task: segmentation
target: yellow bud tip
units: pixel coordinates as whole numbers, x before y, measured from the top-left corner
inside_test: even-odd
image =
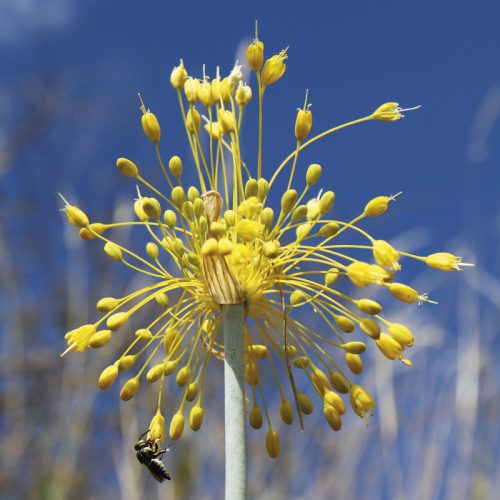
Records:
[[[422,106],[417,106],[409,108],[401,108],[398,103],[392,102],[388,102],[378,107],[372,115],[372,119],[389,122],[393,122],[405,117],[404,112],[418,109]]]
[[[440,252],[432,254],[425,258],[425,263],[430,267],[446,271],[454,271],[452,270],[462,271],[461,267],[471,267],[475,264],[467,263],[463,263],[462,258],[446,252]]]

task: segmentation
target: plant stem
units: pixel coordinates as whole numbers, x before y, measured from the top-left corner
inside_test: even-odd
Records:
[[[225,496],[226,500],[246,500],[246,440],[245,429],[244,378],[244,304],[222,305],[223,320],[222,324],[224,339],[224,370],[225,414]]]

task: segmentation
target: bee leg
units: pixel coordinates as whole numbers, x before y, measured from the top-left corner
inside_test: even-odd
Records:
[[[149,431],[150,433],[150,429],[149,429],[143,433],[140,437],[139,440],[141,440]]]

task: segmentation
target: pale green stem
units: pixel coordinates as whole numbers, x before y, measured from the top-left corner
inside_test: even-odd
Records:
[[[226,500],[246,500],[246,442],[244,390],[245,386],[244,353],[244,305],[240,304],[222,305],[222,326],[224,338],[224,374],[225,414],[225,496]]]

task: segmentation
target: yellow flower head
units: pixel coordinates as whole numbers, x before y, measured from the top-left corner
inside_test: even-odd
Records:
[[[387,294],[407,304],[428,300],[427,296],[393,278],[400,269],[399,259],[412,258],[425,262],[428,266],[447,271],[461,268],[461,259],[445,252],[422,257],[403,252],[383,240],[377,240],[360,227],[361,222],[384,213],[395,196],[376,196],[352,220],[340,221],[334,211],[335,194],[328,190],[313,198],[309,188],[319,182],[322,169],[318,163],[307,166],[300,161],[300,151],[325,136],[353,124],[370,120],[399,121],[404,110],[395,103],[386,103],[364,117],[329,129],[303,142],[311,132],[312,116],[306,101],[290,128],[298,144],[278,165],[263,165],[262,120],[260,121],[255,165],[245,159],[242,114],[249,107],[252,91],[243,81],[239,64],[223,79],[218,75],[210,82],[189,76],[182,62],[171,73],[171,81],[180,103],[180,116],[192,154],[192,160],[173,155],[166,169],[159,149],[160,129],[156,117],[142,105],[142,127],[154,146],[166,184],[154,186],[149,180],[149,171],[122,157],[117,160],[118,171],[141,185],[147,196],[139,194],[133,205],[136,220],[118,223],[91,222],[85,212],[65,200],[64,211],[70,223],[78,228],[82,239],[100,241],[106,254],[117,263],[147,276],[148,284],[120,297],[103,297],[97,304],[98,320],[67,332],[67,352],[105,347],[110,342],[123,347],[114,363],[104,368],[97,381],[102,390],[112,387],[120,372],[128,372],[119,396],[126,402],[135,396],[144,382],[157,385],[159,395],[149,430],[151,438],[161,442],[167,433],[164,411],[170,418],[168,433],[172,441],[182,437],[186,414],[192,430],[198,431],[205,420],[203,408],[204,386],[209,364],[224,359],[221,307],[225,304],[245,304],[244,353],[250,426],[257,429],[267,424],[265,443],[269,455],[274,458],[280,454],[280,437],[271,424],[274,417],[261,386],[271,380],[282,396],[277,415],[286,425],[304,425],[304,417],[319,407],[332,430],[339,431],[345,411],[345,393],[358,416],[374,413],[375,403],[367,390],[355,383],[354,377],[363,370],[363,354],[375,346],[388,358],[410,363],[404,355],[414,342],[413,334],[406,326],[385,317],[382,305],[366,297],[354,299],[336,287],[346,281],[362,289],[387,288]],[[265,88],[283,77],[287,55],[285,50],[263,62],[263,43],[256,39],[247,49],[247,60],[257,76],[258,109],[261,114]],[[144,233],[143,252],[135,252],[109,239],[107,229],[139,225]],[[162,389],[168,376],[175,380],[175,387],[164,401]],[[367,239],[364,245],[351,245],[347,237],[353,233]],[[286,190],[276,193],[276,178],[286,174]],[[312,329],[306,322],[312,311],[323,324]],[[170,148],[184,149],[183,145],[170,144]]]

